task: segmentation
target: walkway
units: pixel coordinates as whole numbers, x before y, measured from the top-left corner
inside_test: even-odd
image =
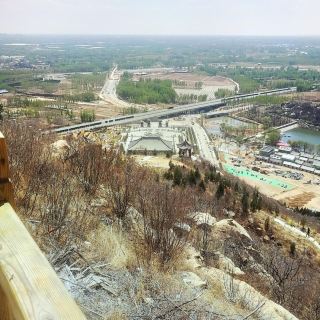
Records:
[[[284,228],[294,233],[299,236],[304,238],[304,240],[308,241],[314,245],[319,251],[320,249],[320,243],[316,241],[313,237],[306,237],[306,233],[295,227],[289,225],[284,221],[278,218],[275,218],[274,221],[281,225]]]

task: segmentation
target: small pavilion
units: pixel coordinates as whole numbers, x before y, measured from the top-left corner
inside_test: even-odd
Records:
[[[179,150],[179,156],[183,157],[191,157],[192,152],[193,148],[193,144],[192,146],[187,140],[184,140],[183,142],[177,145],[177,146]]]

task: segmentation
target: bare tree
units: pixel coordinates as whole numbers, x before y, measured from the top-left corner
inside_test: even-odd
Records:
[[[305,284],[307,280],[306,274],[302,272],[304,268],[304,257],[295,258],[289,257],[282,252],[278,249],[272,248],[273,249],[268,251],[264,258],[264,266],[266,270],[271,276],[271,286],[273,295],[277,302],[283,305],[288,304],[293,300],[295,295]]]
[[[154,255],[157,257],[161,267],[165,268],[168,263],[174,261],[181,253],[186,240],[185,238],[178,237],[173,230],[175,224],[182,221],[190,209],[187,199],[187,195],[180,189],[172,189],[167,185],[159,184],[155,182],[148,182],[147,188],[140,188],[138,195],[138,211],[143,215],[143,228],[142,237],[144,254],[143,255],[145,262],[151,262]]]

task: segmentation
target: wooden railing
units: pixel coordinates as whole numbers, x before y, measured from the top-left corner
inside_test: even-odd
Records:
[[[0,132],[0,197],[2,205],[0,207],[0,320],[78,320],[86,319],[82,312],[68,293],[63,284],[17,215],[14,209],[13,189],[9,176],[9,171],[7,150],[5,140]]]

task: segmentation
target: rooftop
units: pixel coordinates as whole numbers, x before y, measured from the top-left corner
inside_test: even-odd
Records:
[[[150,151],[169,152],[173,152],[173,146],[172,142],[165,140],[162,138],[158,136],[145,136],[135,140],[131,141],[128,147],[128,151],[145,151],[143,150]]]

